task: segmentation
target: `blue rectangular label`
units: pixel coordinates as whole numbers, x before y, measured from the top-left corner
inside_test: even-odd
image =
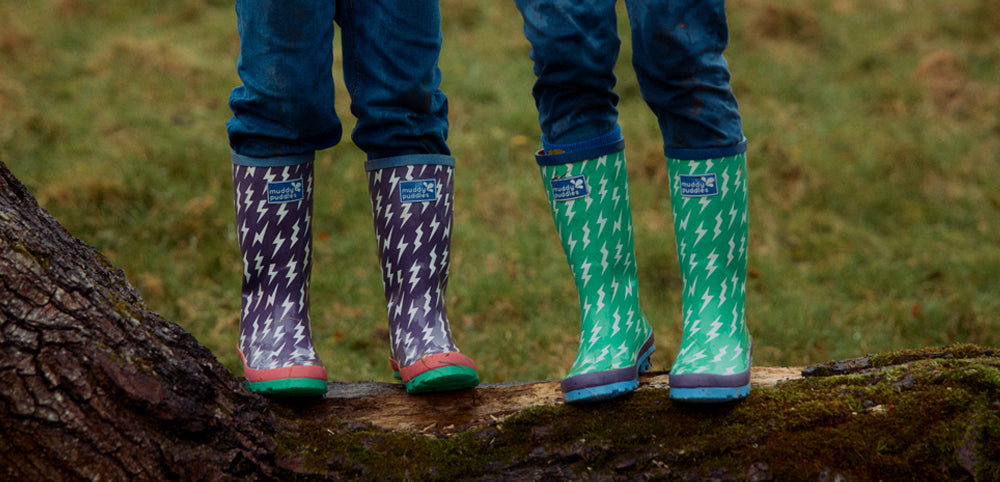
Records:
[[[430,179],[408,180],[400,181],[400,201],[404,203],[433,201],[437,200],[437,192],[436,179]]]
[[[680,187],[682,197],[704,197],[713,196],[718,194],[718,186],[715,172],[710,174],[686,175],[680,175]]]
[[[268,183],[267,190],[268,204],[272,204],[300,201],[304,199],[304,193],[303,180],[300,178],[291,180]]]
[[[585,197],[589,195],[589,188],[587,184],[585,176],[581,174],[576,176],[551,179],[551,185],[554,201],[567,201]]]

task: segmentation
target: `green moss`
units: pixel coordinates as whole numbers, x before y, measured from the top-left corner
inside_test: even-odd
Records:
[[[47,271],[49,266],[49,258],[46,256],[39,255],[31,251],[28,246],[22,243],[15,243],[10,245],[11,250],[24,256],[33,261],[41,267],[43,271]]]
[[[1000,452],[1000,359],[980,347],[958,346],[935,349],[880,354],[872,357],[874,367],[857,373],[790,380],[771,387],[757,387],[746,400],[732,405],[692,406],[671,403],[665,390],[641,390],[624,399],[584,406],[538,407],[527,409],[499,424],[438,436],[387,432],[372,426],[352,426],[333,419],[320,423],[297,420],[296,410],[288,406],[277,413],[294,428],[280,436],[279,458],[296,462],[303,473],[380,480],[427,479],[454,480],[516,474],[565,478],[649,475],[668,479],[716,477],[740,479],[767,474],[775,480],[813,479],[840,474],[850,479],[910,479],[916,474],[926,478],[996,479],[1000,474],[996,455]]]

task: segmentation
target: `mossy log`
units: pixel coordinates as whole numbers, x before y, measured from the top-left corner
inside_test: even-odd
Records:
[[[707,406],[671,403],[665,373],[643,375],[639,391],[620,400],[574,407],[561,402],[557,381],[489,386],[450,394],[409,396],[397,385],[378,383],[332,383],[326,397],[303,400],[266,399],[251,393],[195,339],[148,308],[120,270],[110,265],[96,250],[73,237],[47,214],[0,162],[0,431],[0,478],[7,480],[297,480],[359,479],[372,480],[577,480],[886,480],[1000,480],[1000,354],[984,347],[962,345],[878,354],[808,368],[755,368],[752,394],[740,403]]]

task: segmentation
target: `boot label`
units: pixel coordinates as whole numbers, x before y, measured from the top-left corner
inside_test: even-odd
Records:
[[[550,180],[554,201],[568,201],[589,196],[589,190],[585,176],[581,174],[573,177],[555,178]]]
[[[718,194],[718,186],[715,172],[710,174],[686,175],[680,175],[680,187],[682,197],[703,197],[714,196]]]
[[[269,204],[285,203],[289,202],[300,201],[304,199],[303,180],[300,178],[291,180],[276,182],[270,182],[267,186],[267,196]]]
[[[437,190],[436,179],[430,178],[431,179],[405,180],[399,182],[400,190],[400,201],[403,203],[437,201]]]

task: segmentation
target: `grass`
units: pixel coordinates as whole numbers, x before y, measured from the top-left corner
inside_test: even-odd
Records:
[[[878,351],[955,343],[1000,346],[1000,104],[999,6],[987,0],[864,3],[856,0],[781,2],[730,0],[731,46],[727,53],[750,144],[751,233],[748,317],[755,340],[757,365],[806,364]],[[234,66],[239,47],[231,1],[187,0],[169,5],[147,1],[42,0],[0,3],[0,158],[72,233],[98,248],[123,269],[151,307],[191,332],[239,375],[236,353],[240,268],[232,211],[229,151],[224,129],[229,91],[239,83]],[[479,363],[486,383],[562,377],[575,355],[578,310],[571,276],[559,246],[533,158],[539,135],[531,89],[533,78],[519,16],[511,3],[444,0],[443,89],[450,97],[450,145],[459,162],[449,311],[459,345]],[[333,380],[389,380],[387,328],[360,150],[346,141],[318,155],[312,332]],[[644,106],[631,66],[627,33],[618,69],[621,121],[626,134],[641,293],[659,341],[653,367],[668,368],[679,342],[680,286],[661,143],[655,120]],[[347,131],[354,125],[342,85],[336,100]],[[618,22],[628,31],[623,8]]]

